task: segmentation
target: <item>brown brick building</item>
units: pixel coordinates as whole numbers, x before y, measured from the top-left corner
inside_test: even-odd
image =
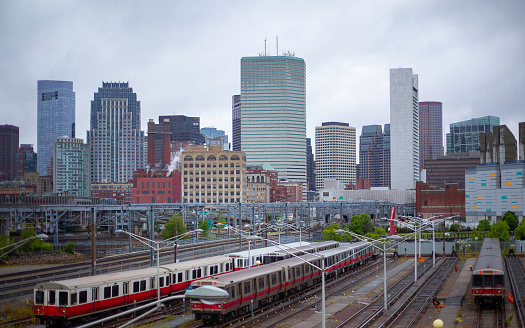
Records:
[[[445,184],[445,188],[441,188],[434,186],[429,186],[428,184],[421,182],[417,182],[416,187],[416,214],[424,218],[429,218],[435,216],[441,216],[446,217],[456,215],[460,215],[463,219],[465,216],[465,189],[458,189],[458,184]]]

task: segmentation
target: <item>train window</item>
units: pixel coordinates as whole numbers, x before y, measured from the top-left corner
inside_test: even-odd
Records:
[[[60,292],[59,293],[59,305],[62,306],[67,306],[68,300],[68,292],[62,291]]]
[[[196,270],[193,270],[192,273],[192,279],[196,279],[196,274],[197,274]]]
[[[297,267],[296,270],[296,277],[298,277],[302,274],[301,273],[300,267]]]
[[[225,266],[225,271],[230,271],[230,263],[226,263]]]
[[[250,282],[245,282],[244,285],[244,294],[247,295],[250,293]]]
[[[43,304],[44,298],[44,292],[42,291],[37,291],[35,292],[35,296],[34,303],[37,304]]]
[[[238,268],[242,268],[243,266],[243,261],[242,259],[238,259],[237,262],[237,266]]]
[[[504,276],[502,275],[495,275],[494,278],[494,286],[499,287],[503,286],[504,284]]]
[[[276,285],[277,283],[277,275],[275,274],[274,273],[271,277],[271,283],[272,285]]]
[[[145,291],[146,289],[146,280],[142,280],[141,282],[140,280],[140,291]]]
[[[198,272],[198,276],[199,278],[203,276],[202,275],[201,268],[200,268],[196,271]]]
[[[150,277],[150,289],[157,288],[158,288],[156,281],[156,278],[152,277],[151,279]]]
[[[161,288],[164,287],[164,277],[159,277],[159,285]]]
[[[494,276],[488,275],[483,275],[483,286],[485,287],[489,287],[493,285],[493,281],[492,277]]]
[[[308,274],[310,270],[310,266],[308,265],[306,265],[305,268],[305,273]]]
[[[104,287],[103,292],[104,299],[107,299],[111,297],[111,287],[107,286],[108,287]]]
[[[123,295],[127,295],[128,293],[128,284],[127,282],[123,282]]]
[[[288,269],[288,281],[292,280],[292,270],[294,269],[290,269],[289,271]]]
[[[139,284],[138,280],[137,282],[136,280],[134,283],[133,281],[133,293],[136,293],[140,291]]]
[[[119,296],[119,286],[117,285],[113,285],[111,289],[112,289],[112,296],[110,297],[115,297]]]
[[[167,286],[170,285],[170,278],[171,278],[169,274],[167,277],[166,275],[166,284]]]
[[[56,299],[56,295],[55,291],[49,291],[48,296],[48,305],[55,305]]]
[[[231,287],[230,292],[231,298],[234,299],[235,299],[235,287]]]
[[[179,283],[183,281],[183,273],[181,272],[179,273],[178,274],[178,278],[177,282]]]
[[[77,293],[71,293],[70,298],[70,305],[76,305],[77,303]]]
[[[473,275],[473,286],[482,286],[483,279],[481,275]]]
[[[258,280],[258,284],[259,286],[258,285],[259,290],[265,289],[264,288],[264,278],[259,278]]]
[[[98,288],[93,288],[92,291],[92,297],[93,301],[97,301],[98,299]]]
[[[79,294],[79,304],[82,304],[87,303],[87,291],[80,291]]]

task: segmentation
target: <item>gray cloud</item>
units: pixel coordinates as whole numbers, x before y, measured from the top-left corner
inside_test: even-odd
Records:
[[[389,123],[389,67],[412,67],[419,76],[421,100],[443,101],[446,126],[453,122],[485,115],[496,115],[516,133],[518,122],[525,120],[523,113],[525,73],[522,63],[525,46],[524,2],[518,0],[501,2],[485,1],[372,1],[360,2],[338,1],[209,1],[89,1],[0,1],[0,98],[1,124],[20,125],[21,143],[36,143],[36,80],[41,79],[73,80],[77,99],[77,136],[83,138],[89,126],[90,102],[102,81],[129,81],[142,103],[142,124],[163,114],[200,115],[202,126],[214,126],[231,134],[231,96],[240,92],[240,57],[257,55],[264,51],[264,39],[267,38],[267,53],[276,54],[275,35],[279,35],[279,51],[295,51],[296,55],[305,59],[307,66],[307,134],[313,138],[315,127],[325,121],[344,121],[357,128],[358,134],[362,125]]]

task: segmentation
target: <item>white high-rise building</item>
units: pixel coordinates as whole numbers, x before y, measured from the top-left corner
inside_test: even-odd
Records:
[[[418,88],[418,76],[414,74],[411,68],[399,68],[395,69],[390,69],[390,111],[391,155],[391,189],[404,190],[415,189],[415,182],[419,180],[419,111]]]
[[[320,190],[324,189],[324,179],[335,179],[346,185],[350,182],[356,184],[356,128],[350,127],[348,123],[332,122],[323,122],[322,125],[315,128],[315,149],[316,189]]]
[[[240,141],[241,149],[246,153],[248,165],[258,165],[268,163],[278,171],[279,178],[284,178],[302,183],[306,191],[306,109],[305,62],[301,57],[288,56],[270,56],[242,57],[241,62],[241,80]],[[234,132],[234,146],[236,137]]]
[[[61,194],[65,194],[76,197],[90,197],[89,160],[89,145],[85,144],[82,139],[72,138],[65,136],[54,138],[53,157],[53,192]]]

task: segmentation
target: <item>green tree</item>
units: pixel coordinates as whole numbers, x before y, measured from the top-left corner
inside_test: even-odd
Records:
[[[374,232],[374,227],[369,216],[367,214],[363,213],[359,215],[354,215],[351,219],[350,227],[350,231],[360,235],[367,235],[365,234],[370,233]]]
[[[374,232],[370,233],[367,233],[365,236],[372,239],[378,239],[382,237],[386,236],[386,230],[382,229],[384,228],[374,227]]]
[[[75,244],[72,242],[70,242],[65,245],[64,249],[67,254],[75,254]]]
[[[471,239],[474,240],[480,241],[484,240],[484,234],[479,231],[480,230],[474,229],[471,235]]]
[[[485,219],[484,220],[480,220],[478,224],[477,229],[480,231],[490,231],[491,229],[491,224],[489,220]]]
[[[502,220],[506,222],[507,222],[510,231],[514,231],[517,227],[519,223],[519,221],[514,212],[510,211],[508,211],[503,215]]]
[[[490,231],[487,235],[492,238],[497,238],[501,241],[508,241],[510,238],[509,227],[508,225],[505,221],[501,220],[491,226],[491,230]]]
[[[167,239],[172,238],[174,237],[175,229],[175,223],[177,227],[177,235],[185,234],[187,230],[183,223],[183,221],[179,214],[177,214],[172,217],[169,221],[169,222],[165,224],[165,229],[162,231],[161,236],[163,240]]]
[[[205,220],[198,222],[198,228],[203,230],[203,232],[201,234],[202,237],[208,237],[209,233],[208,222],[207,224],[206,220]]]
[[[328,240],[343,241],[345,238],[341,234],[334,232],[342,227],[338,224],[333,224],[331,225],[326,226],[322,233],[322,237],[324,241]]]
[[[525,219],[522,219],[521,223],[518,226],[515,230],[516,235],[515,236],[517,240],[525,239]]]
[[[457,223],[454,223],[449,226],[449,231],[452,232],[457,232],[459,231],[461,226]]]

